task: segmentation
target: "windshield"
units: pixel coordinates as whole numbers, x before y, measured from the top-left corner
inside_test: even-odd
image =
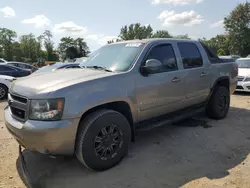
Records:
[[[86,66],[84,67],[93,66],[104,67],[110,70],[120,72],[127,71],[130,67],[139,53],[140,53],[144,45],[143,43],[138,43],[132,42],[134,43],[120,43],[108,45],[102,47],[96,51],[90,54],[88,58],[82,63],[81,62],[81,66]]]
[[[236,60],[236,64],[237,63],[239,68],[250,68],[250,59],[246,59],[248,60]]]

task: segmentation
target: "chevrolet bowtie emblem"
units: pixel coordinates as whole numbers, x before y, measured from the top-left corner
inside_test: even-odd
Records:
[[[8,105],[10,106],[13,102],[13,100],[9,99],[8,100]]]

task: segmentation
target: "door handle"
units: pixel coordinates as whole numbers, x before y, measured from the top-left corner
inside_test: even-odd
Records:
[[[201,77],[203,77],[207,75],[205,72],[202,72],[200,76]]]
[[[172,82],[177,82],[181,81],[181,78],[177,77],[174,77],[172,80]]]

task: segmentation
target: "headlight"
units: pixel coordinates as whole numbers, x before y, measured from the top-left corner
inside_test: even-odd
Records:
[[[53,121],[60,120],[62,116],[63,112],[64,104],[64,99],[60,98],[60,99],[39,100],[31,100],[30,108],[29,119],[34,120],[48,121],[49,120]]]
[[[250,77],[246,77],[244,81],[245,82],[249,82],[250,81]]]

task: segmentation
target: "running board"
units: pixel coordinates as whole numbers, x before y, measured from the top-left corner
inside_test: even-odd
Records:
[[[200,107],[191,109],[187,109],[182,111],[176,112],[178,113],[172,113],[157,119],[151,120],[141,123],[137,124],[136,127],[136,131],[147,131],[160,126],[172,124],[183,120],[194,116],[200,113],[204,112],[204,106]]]

